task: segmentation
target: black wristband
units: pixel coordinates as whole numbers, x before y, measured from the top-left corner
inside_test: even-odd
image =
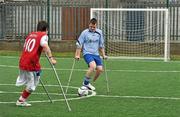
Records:
[[[51,56],[48,58],[51,59],[53,57]]]

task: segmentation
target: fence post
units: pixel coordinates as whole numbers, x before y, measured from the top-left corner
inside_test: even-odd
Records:
[[[47,22],[49,26],[48,31],[48,38],[49,36],[48,43],[50,40],[50,0],[47,0]]]
[[[166,7],[169,8],[169,0],[166,0]]]
[[[105,16],[106,18],[105,23],[106,21],[105,29],[105,33],[104,31],[105,35],[104,34],[105,38],[105,54],[108,55],[108,51],[107,53],[108,47],[108,28],[107,23],[108,25],[107,21],[108,23],[108,12],[106,10]],[[106,0],[105,7],[106,8],[108,8],[108,0]]]

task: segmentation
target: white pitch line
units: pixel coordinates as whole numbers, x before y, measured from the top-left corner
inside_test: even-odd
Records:
[[[21,57],[19,56],[0,56],[0,58],[13,59],[19,59]],[[64,59],[68,59],[66,60],[71,59],[73,60],[75,58],[64,58],[58,57],[55,59],[62,59],[60,60]],[[41,59],[48,59],[46,57],[42,56]]]
[[[110,95],[96,95],[96,92],[92,91],[91,90],[91,95],[81,97],[69,98],[66,100],[77,100],[91,97],[93,96],[107,98],[117,98],[132,99],[150,99],[165,100],[180,100],[180,98],[176,97],[161,97],[149,96],[151,97],[145,96],[126,96]],[[28,101],[31,103],[36,103],[51,102],[48,100],[40,100],[42,101],[35,100],[37,101]],[[0,91],[0,94],[4,94],[8,93],[9,94],[13,94],[18,93],[18,94],[22,92],[12,92]],[[6,104],[15,103],[17,102],[0,102],[0,104]],[[53,102],[64,101],[64,99],[54,99]],[[46,95],[46,93],[34,93],[32,94],[41,95]],[[53,93],[49,93],[52,95],[61,95],[63,94]],[[70,95],[78,95],[76,94],[67,94]]]
[[[100,97],[111,98],[125,98],[129,99],[127,98],[134,99],[156,99],[169,100],[180,100],[180,98],[176,97],[160,97],[156,96],[158,97],[154,96],[149,96],[151,97],[145,96],[123,96],[113,95],[115,96],[109,95],[96,95],[96,97]]]
[[[179,73],[180,71],[173,70],[171,71],[165,71],[167,70],[161,71],[147,70],[112,70],[108,69],[105,71],[112,72],[133,72],[148,73]],[[18,68],[18,66],[4,65],[0,65],[0,67],[5,67],[14,68]],[[56,68],[56,70],[65,71],[69,71],[72,69],[60,69]],[[74,71],[88,71],[85,69],[74,69]],[[42,70],[52,70],[52,68],[42,68]]]
[[[0,65],[0,67],[4,67],[13,68],[18,68],[18,66],[6,65]]]
[[[0,84],[0,86],[15,86],[15,84]],[[52,85],[54,84],[51,85],[47,84],[43,86],[45,86],[50,87],[59,87],[59,85]],[[80,88],[79,87],[69,86],[63,86],[62,84],[62,87],[68,87],[76,89]],[[42,85],[39,84],[38,86],[42,86]]]
[[[151,60],[147,59],[149,60],[143,59],[145,60],[141,59],[121,59],[123,58],[116,59],[110,58],[106,60],[109,61],[123,61],[127,62],[125,61],[129,62],[127,61],[136,62],[157,62],[164,63],[164,61],[162,60]],[[0,56],[0,58],[11,59],[19,59],[19,56]],[[69,59],[73,60],[74,58],[73,57],[71,58],[67,57],[69,58],[62,57],[64,58],[60,57],[56,57],[57,61],[58,59],[61,60],[65,60],[63,59],[71,60]],[[180,61],[167,61],[169,62],[165,62],[168,63],[180,63]],[[42,56],[41,59],[46,59],[46,57]]]
[[[127,96],[111,95],[96,95],[96,92],[95,91],[91,91],[91,90],[89,91],[93,94],[87,96],[74,98],[68,98],[68,100],[72,100],[86,98],[94,96],[98,97],[111,98],[122,98],[129,99],[127,98],[132,99],[154,99],[169,100],[180,100],[180,97],[162,97],[156,96],[158,97],[154,96]],[[0,91],[0,94],[5,93],[16,93],[20,94],[22,92],[12,92]],[[4,86],[16,86],[13,84],[0,84],[1,87],[1,85]],[[45,100],[45,101],[29,101],[33,103],[34,102],[34,103],[37,102],[49,102],[49,100]],[[34,93],[32,94],[40,95],[44,95],[47,93]],[[60,85],[44,85],[47,86],[51,87],[55,86],[56,87]],[[63,94],[53,93],[49,93],[52,95],[61,95]],[[77,89],[79,87],[68,86],[71,88]],[[65,99],[58,99],[56,100],[52,100],[55,101],[62,101]],[[3,103],[16,103],[14,102],[0,102],[0,104]],[[76,94],[66,94],[69,95],[78,95]],[[62,86],[65,87],[67,86]],[[40,84],[39,86],[41,86]]]
[[[67,98],[67,100],[77,100],[87,98],[92,97],[96,95],[96,92],[94,91],[89,90],[90,93],[91,91],[91,95],[90,95],[79,97],[76,93],[77,97],[71,98]],[[37,103],[50,102],[49,100],[38,100],[36,101],[29,101],[27,102],[33,103]],[[22,92],[12,92],[0,91],[0,94],[4,94],[2,93],[8,94],[6,93],[10,94],[13,93],[11,94],[18,93],[18,94]],[[6,104],[17,103],[13,101],[11,102],[0,102],[0,104]],[[63,101],[66,99],[55,99],[51,101],[53,101],[54,102]],[[34,93],[32,94],[37,94],[38,95],[40,94],[43,95],[41,94],[46,95],[46,93]],[[50,94],[54,95],[53,94],[57,95],[61,95],[63,94],[52,93],[48,93]],[[74,94],[67,94],[70,95],[76,95]]]
[[[0,94],[21,94],[23,92],[10,92],[4,91],[0,91]],[[48,95],[45,93],[39,93],[33,92],[32,95]],[[61,95],[63,94],[57,93],[49,93],[47,94],[54,95]],[[77,94],[67,94],[65,95],[70,95],[77,96]]]

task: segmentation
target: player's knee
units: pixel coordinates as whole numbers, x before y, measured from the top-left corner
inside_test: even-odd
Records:
[[[104,70],[102,69],[99,71],[104,72]]]
[[[31,93],[35,91],[36,88],[34,87],[27,87],[26,89]]]
[[[101,73],[103,72],[103,69],[98,69],[98,72]]]
[[[89,65],[89,69],[93,71],[95,71],[96,67],[96,66],[95,62],[91,62]]]
[[[89,70],[92,72],[95,71],[95,66],[91,66],[90,68],[89,66]]]

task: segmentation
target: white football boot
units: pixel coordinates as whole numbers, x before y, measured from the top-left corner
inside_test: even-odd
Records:
[[[28,107],[32,105],[26,102],[21,102],[17,100],[16,105],[16,106],[27,107]]]
[[[86,85],[83,83],[83,86],[87,87],[89,90],[93,90],[94,92],[95,88],[95,87],[90,84],[90,83]]]

